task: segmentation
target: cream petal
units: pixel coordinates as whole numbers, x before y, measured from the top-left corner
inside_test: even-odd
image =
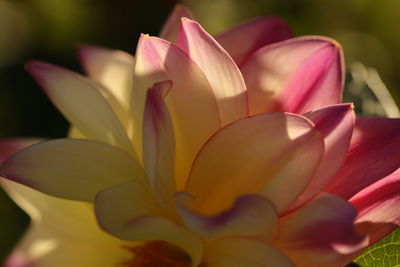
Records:
[[[226,125],[231,122],[244,117],[248,116],[248,110],[246,88],[243,78],[238,68],[233,60],[229,55],[214,38],[210,35],[196,22],[183,17],[181,31],[178,37],[178,46],[189,55],[202,70],[206,76],[214,92],[220,113],[222,125]]]
[[[127,181],[145,181],[146,177],[142,168],[128,153],[112,146],[95,141],[74,139],[58,139],[37,144],[25,149],[7,159],[0,168],[0,175],[6,178],[28,186],[45,193],[55,196],[75,200],[92,201],[97,192],[106,187],[119,183]]]
[[[100,93],[100,87],[90,80],[78,74],[56,66],[37,61],[31,61],[25,66],[33,77],[42,87],[51,100],[70,122],[89,138],[111,144],[123,149],[135,156],[135,151],[124,129],[110,105]]]
[[[306,186],[312,177],[323,153],[323,142],[318,132],[314,130],[311,122],[300,115],[279,113],[260,115],[240,120],[229,125],[219,131],[206,143],[197,156],[193,165],[185,191],[194,197],[193,209],[201,213],[215,213],[228,208],[239,195],[246,194],[260,193],[273,202],[280,213],[296,199]]]
[[[100,225],[104,230],[121,239],[133,241],[145,241],[160,240],[169,242],[177,246],[188,253],[191,257],[193,266],[197,266],[201,260],[202,256],[202,245],[200,240],[192,233],[166,217],[162,216],[162,212],[156,205],[151,196],[150,190],[145,184],[136,182],[129,182],[108,188],[102,191],[97,195],[95,205],[96,216]]]
[[[0,162],[1,162],[5,161],[8,157],[17,152],[27,147],[44,141],[44,139],[36,138],[13,138],[9,139],[1,139],[0,142]]]

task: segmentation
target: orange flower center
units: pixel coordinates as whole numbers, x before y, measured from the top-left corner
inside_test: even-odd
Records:
[[[191,267],[191,259],[189,255],[181,249],[167,242],[163,241],[151,241],[141,246],[129,247],[124,247],[135,255],[131,259],[121,262],[121,266],[128,267],[153,267],[157,266],[170,267]]]

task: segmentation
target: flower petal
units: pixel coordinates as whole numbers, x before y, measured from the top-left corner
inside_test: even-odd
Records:
[[[26,266],[55,267],[54,266],[66,267],[75,266],[93,266],[106,267],[116,265],[131,255],[122,247],[128,244],[103,232],[98,226],[96,221],[90,204],[52,197],[11,181],[0,178],[0,183],[7,192],[16,203],[31,216],[32,222],[29,229],[5,263],[5,267]]]
[[[78,46],[78,55],[85,71],[91,79],[102,85],[109,90],[127,112],[129,101],[129,95],[133,85],[133,79],[134,57],[128,53],[120,50],[113,50],[99,47],[84,45]]]
[[[357,214],[356,210],[348,203],[344,200],[336,196],[324,193],[307,205],[288,215],[282,218],[279,225],[280,229],[278,238],[274,245],[290,257],[293,262],[298,266],[344,266],[357,256],[368,244],[368,238],[359,235],[355,230],[353,226],[353,222]]]
[[[175,43],[177,39],[179,31],[182,16],[183,17],[187,17],[185,18],[193,19],[193,16],[191,12],[185,7],[183,5],[177,4],[174,9],[170,14],[167,19],[159,35],[160,37],[161,38],[170,41],[171,43]]]
[[[255,240],[240,238],[227,238],[211,242],[205,243],[203,265],[209,267],[261,267],[270,266],[289,267],[295,266],[286,256],[267,244]]]
[[[246,87],[240,71],[230,56],[217,42],[214,38],[210,35],[196,22],[183,17],[181,30],[178,37],[178,46],[187,53],[202,70],[206,76],[214,92],[219,108],[222,124],[225,125],[231,122],[244,117],[248,115]]]
[[[399,169],[388,176],[365,188],[352,197],[349,201],[358,211],[358,215],[356,221],[356,226],[359,232],[369,235],[371,244],[379,240],[400,226],[400,169]]]
[[[278,215],[273,204],[263,197],[259,195],[246,195],[240,196],[230,208],[214,216],[204,216],[195,212],[190,209],[190,204],[193,200],[190,196],[182,192],[176,195],[178,210],[182,218],[189,229],[207,239],[217,239],[223,237],[231,236],[240,237],[238,236],[256,238],[265,241],[272,241],[276,234],[278,229]]]
[[[291,31],[288,25],[282,20],[276,17],[262,17],[241,24],[227,31],[217,35],[215,38],[220,45],[228,52],[238,66],[240,66],[250,55],[263,46],[288,39],[292,37]]]
[[[127,151],[133,155],[135,155],[133,147],[120,122],[110,106],[101,94],[97,85],[88,79],[78,74],[56,66],[37,61],[31,61],[25,66],[36,81],[42,86],[49,97],[66,118],[85,135],[95,140],[105,142],[114,145]]]
[[[206,214],[214,214],[229,207],[239,195],[252,194],[261,192],[267,199],[271,200],[280,212],[293,202],[303,190],[312,177],[318,164],[323,151],[323,143],[319,133],[314,129],[310,121],[301,116],[293,114],[273,113],[275,114],[264,114],[240,120],[227,126],[215,134],[202,148],[194,162],[185,191],[194,197],[193,209],[198,212]]]
[[[146,177],[140,165],[127,153],[117,148],[106,144],[88,140],[70,139],[59,139],[41,143],[27,148],[7,159],[0,168],[0,175],[6,178],[28,186],[45,193],[55,196],[69,199],[87,201],[93,201],[95,194],[103,188],[119,183],[132,180],[141,181],[145,181]]]
[[[160,206],[169,211],[175,211],[175,202],[173,198],[176,191],[176,187],[174,173],[175,145],[175,138],[171,119],[164,101],[163,91],[170,90],[172,84],[169,80],[165,82],[157,84],[151,89],[147,91],[146,105],[145,105],[143,133],[144,139],[143,159],[146,172],[149,179],[155,200]]]
[[[1,162],[5,161],[8,157],[17,152],[27,147],[40,142],[44,141],[44,139],[36,138],[26,138],[20,139],[16,138],[14,139],[1,139],[0,142],[0,162]]]
[[[352,137],[350,147],[344,164],[330,185],[325,190],[341,197],[348,199],[364,188],[385,177],[395,171],[400,167],[400,119],[378,118],[357,118],[354,131]]]
[[[129,182],[111,187],[104,190],[99,193],[96,198],[95,210],[98,221],[101,227],[106,231],[123,240],[140,241],[162,240],[172,243],[185,251],[191,256],[193,266],[198,266],[202,257],[202,246],[201,242],[194,234],[172,221],[161,215],[162,211],[158,209],[151,197],[150,189],[143,183],[133,182]]]
[[[287,111],[297,113],[302,113],[329,105],[340,103],[344,78],[343,61],[342,51],[338,44],[333,40],[322,37],[300,37],[270,45],[258,50],[242,65],[241,70],[247,84],[250,109],[250,115],[255,114],[278,111]]]
[[[355,120],[355,116],[352,104],[339,104],[330,106],[304,114],[308,118],[315,124],[315,128],[321,133],[324,140],[324,154],[312,180],[292,208],[296,208],[309,200],[320,192],[334,177],[344,162],[349,146]]]
[[[175,164],[177,187],[182,189],[188,175],[189,170],[195,155],[205,141],[221,126],[217,104],[212,90],[205,76],[192,60],[182,51],[177,47],[162,39],[143,35],[139,42],[137,50],[136,69],[135,96],[133,102],[136,130],[142,127],[144,103],[146,91],[154,85],[154,83],[168,80],[172,81],[172,87],[165,99],[167,105],[173,122],[176,140],[176,160]],[[135,132],[135,139],[138,146],[142,137],[142,132]]]

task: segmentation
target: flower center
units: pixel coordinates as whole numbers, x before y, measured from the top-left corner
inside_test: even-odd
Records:
[[[141,246],[129,247],[125,247],[135,255],[131,259],[121,262],[121,266],[128,267],[153,267],[157,266],[170,267],[191,267],[191,259],[189,255],[181,249],[167,242],[163,241],[151,241]]]

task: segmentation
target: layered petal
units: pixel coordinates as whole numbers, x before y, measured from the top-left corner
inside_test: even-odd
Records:
[[[247,86],[248,92],[250,115],[255,114],[278,111],[287,111],[297,113],[303,113],[329,105],[340,103],[344,79],[343,58],[341,47],[334,41],[324,37],[302,37],[295,38],[264,47],[256,52],[243,63],[241,70]]]
[[[165,100],[168,107],[174,128],[176,140],[176,160],[175,165],[177,184],[178,188],[182,189],[186,179],[194,157],[201,146],[221,125],[217,104],[212,90],[207,80],[202,72],[190,58],[181,50],[167,41],[157,38],[143,35],[139,42],[136,55],[137,56],[135,70],[137,81],[135,84],[135,95],[133,105],[136,108],[134,113],[136,125],[135,129],[142,128],[144,103],[147,90],[153,87],[154,83],[169,80],[172,82],[172,87]],[[135,137],[132,141],[136,142],[136,146],[141,145],[142,132],[136,132]]]
[[[41,143],[25,149],[7,159],[0,168],[0,175],[6,178],[28,186],[42,192],[55,196],[69,199],[87,201],[93,201],[95,194],[103,188],[119,183],[127,181],[145,181],[146,177],[142,168],[128,153],[112,146],[95,141],[74,139],[59,139]]]
[[[344,164],[330,185],[326,189],[326,191],[340,196],[346,199],[348,199],[364,188],[387,176],[397,170],[400,166],[400,119],[378,118],[362,118],[357,118],[348,153]]]
[[[212,214],[228,208],[239,195],[250,194],[261,192],[267,199],[271,200],[280,212],[287,208],[300,194],[313,176],[323,152],[323,142],[318,132],[314,130],[311,122],[304,117],[293,114],[276,113],[260,115],[240,120],[227,126],[219,131],[206,143],[197,156],[194,162],[185,191],[194,197],[193,208],[201,213]]]
[[[205,243],[203,265],[209,267],[267,267],[280,266],[284,267],[295,266],[286,256],[274,248],[262,242],[249,239],[239,238],[226,238],[207,243]]]
[[[109,90],[118,101],[126,112],[128,109],[130,91],[132,90],[133,83],[133,79],[134,57],[128,53],[120,50],[113,50],[99,47],[84,45],[78,46],[78,54],[82,65],[85,71],[90,78],[102,85]]]
[[[124,240],[141,241],[161,240],[169,242],[175,245],[189,254],[192,260],[192,265],[197,267],[201,260],[203,251],[201,242],[195,235],[166,217],[162,216],[162,212],[156,205],[151,196],[150,190],[145,184],[136,182],[127,182],[129,183],[120,184],[106,189],[99,193],[96,198],[95,208],[96,216],[101,227],[108,232],[117,237]]]
[[[381,239],[394,230],[400,227],[400,170],[398,169],[392,174],[365,188],[348,200],[358,211],[358,215],[356,221],[356,226],[359,232],[369,235],[371,244]]]
[[[352,104],[337,104],[303,114],[315,124],[315,128],[321,133],[324,140],[324,144],[325,150],[320,163],[312,180],[292,208],[294,208],[306,202],[321,191],[334,177],[342,165],[346,157],[352,134],[355,120],[355,116]]]
[[[133,155],[135,155],[134,149],[123,127],[112,109],[109,102],[107,102],[100,92],[100,87],[90,80],[78,74],[56,66],[37,61],[31,61],[25,66],[33,77],[44,90],[51,100],[70,122],[75,127],[86,136],[92,139],[114,145],[127,151]]]
[[[5,161],[8,157],[17,152],[27,147],[40,142],[44,141],[44,139],[36,138],[12,138],[10,139],[4,139],[0,140],[0,162],[1,162]]]
[[[211,86],[216,97],[221,118],[222,125],[226,125],[231,122],[244,117],[248,115],[248,110],[246,88],[243,78],[236,64],[230,56],[213,37],[206,32],[198,23],[183,17],[181,30],[178,39],[178,46],[189,55],[202,70],[206,76]]]
[[[173,197],[176,191],[176,187],[174,173],[175,147],[175,141],[173,128],[171,119],[163,99],[169,89],[170,90],[172,85],[170,81],[157,84],[151,89],[147,91],[146,106],[145,106],[143,131],[144,139],[143,159],[146,172],[149,179],[153,194],[156,201],[159,205],[167,210],[171,211],[175,211],[175,204]]]
[[[301,267],[316,266],[344,266],[358,255],[368,244],[368,238],[360,235],[354,229],[353,222],[358,212],[346,201],[336,196],[324,193],[307,205],[288,215],[281,218],[279,226],[279,235],[274,245],[286,254],[296,265]]]
[[[75,266],[94,266],[105,267],[117,265],[130,256],[129,252],[122,247],[130,244],[115,238],[100,230],[97,224],[90,204],[57,198],[49,196],[27,187],[5,179],[0,178],[0,183],[15,202],[26,212],[31,216],[32,222],[27,232],[4,264],[5,267],[26,266],[55,267],[54,266],[66,267]]]
[[[265,198],[259,195],[244,195],[239,197],[229,209],[213,216],[204,216],[191,210],[190,205],[193,200],[189,195],[182,192],[176,195],[177,201],[177,208],[182,218],[189,229],[207,239],[217,239],[223,237],[231,236],[240,237],[238,236],[256,238],[265,241],[272,241],[278,229],[278,214],[273,204]]]
[[[239,66],[253,53],[263,46],[288,39],[292,37],[291,31],[288,25],[282,20],[276,17],[262,17],[241,24],[229,30],[215,36],[216,41],[228,52],[238,66]]]
[[[178,35],[181,21],[181,18],[184,17],[191,19],[193,19],[193,16],[190,10],[179,4],[177,4],[174,9],[170,14],[167,19],[162,29],[159,34],[160,38],[170,41],[171,43],[175,43],[177,40]]]

